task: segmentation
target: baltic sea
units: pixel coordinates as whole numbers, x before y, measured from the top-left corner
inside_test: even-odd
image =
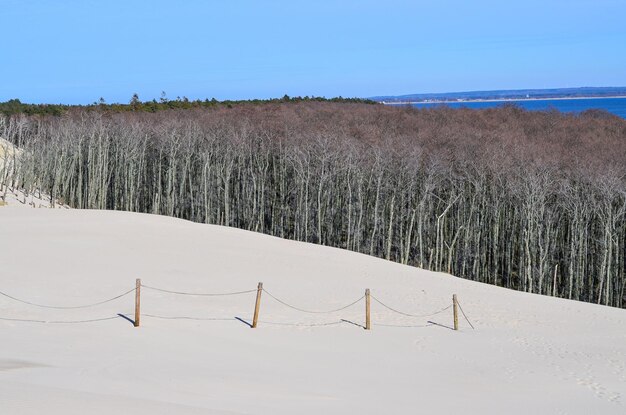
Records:
[[[579,113],[586,110],[596,109],[605,110],[626,119],[626,98],[581,98],[579,99],[539,99],[496,101],[475,101],[461,102],[439,103],[413,103],[412,105],[418,108],[427,108],[445,105],[454,108],[464,107],[473,109],[490,108],[508,104],[513,104],[528,110],[543,110],[556,109],[563,112],[568,112]]]

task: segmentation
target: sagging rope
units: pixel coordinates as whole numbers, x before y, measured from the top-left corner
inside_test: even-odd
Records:
[[[155,287],[149,286],[142,284],[141,287],[161,292],[179,295],[196,296],[227,296],[245,294],[255,292],[257,292],[257,289],[247,290],[243,291],[220,293],[198,293],[188,292],[174,291]]]
[[[232,321],[236,318],[205,318],[201,317],[179,316],[165,316],[149,314],[141,314],[142,317],[147,317],[160,319],[173,320],[184,320],[207,321]]]
[[[476,329],[474,327],[464,312],[457,298],[457,304],[459,308],[465,319],[468,323],[472,329]]]
[[[419,315],[413,314],[408,313],[397,310],[387,305],[375,297],[376,296],[371,295],[371,298],[384,307],[388,309],[393,312],[406,316],[410,317],[421,318],[433,316],[441,313],[451,308],[453,306],[451,305],[439,310],[432,313]]]
[[[236,318],[205,318],[201,317],[179,316],[165,316],[149,314],[142,314],[142,317],[146,317],[169,320],[180,320],[203,321],[236,321]],[[281,322],[265,321],[263,320],[258,322],[265,324],[285,326],[304,327],[315,327],[328,326],[340,324],[346,321],[338,321],[319,323],[299,323]]]
[[[397,325],[393,324],[377,323],[372,323],[373,326],[391,327],[410,328],[423,328],[432,326],[435,325],[431,323],[422,325]]]
[[[39,323],[46,324],[75,324],[86,323],[97,322],[116,319],[121,318],[127,318],[119,315],[114,316],[102,318],[83,320],[56,321],[52,320],[46,320],[24,319],[10,318],[0,317],[0,320],[8,321],[23,322]]]
[[[346,309],[356,304],[365,298],[365,296],[362,296],[356,300],[351,303],[347,305],[336,309],[324,311],[320,311],[308,310],[297,307],[287,303],[281,300],[273,295],[263,288],[263,292],[264,292],[270,297],[281,304],[288,307],[301,312],[313,314],[328,314],[338,312]]]
[[[205,318],[201,317],[181,316],[165,316],[149,314],[142,314],[142,317],[147,317],[160,319],[173,320],[181,320],[204,321],[236,321],[236,318]],[[292,326],[305,327],[311,327],[328,326],[340,324],[346,321],[337,321],[321,323],[298,323],[282,322],[264,321],[260,321],[260,323],[274,325]]]
[[[0,295],[21,303],[42,308],[57,309],[79,309],[97,306],[116,300],[136,291],[136,287],[114,297],[94,303],[77,306],[55,306],[36,303],[18,298],[1,291]],[[312,314],[329,314],[342,311],[355,305],[365,298],[365,295],[346,305],[332,310],[309,310],[294,306],[276,297],[265,289],[261,288],[268,296],[283,305],[300,312]],[[197,296],[227,296],[245,294],[257,292],[257,289],[222,293],[201,293],[174,291],[140,284],[144,288],[156,291],[180,295]],[[28,319],[8,318],[0,317],[0,320],[9,321],[54,324],[71,324],[95,322],[116,319],[124,316],[118,315],[110,317],[84,320],[57,321]],[[372,299],[385,308],[393,312],[407,317],[422,318],[436,315],[450,309],[452,305],[428,314],[415,314],[403,312],[388,305],[372,295]],[[232,318],[208,318],[181,316],[164,316],[148,314],[141,315],[153,318],[177,320],[220,321],[232,320]],[[261,322],[267,324],[309,327],[337,325],[345,321],[338,321],[312,324],[262,321]],[[403,325],[375,323],[376,326],[399,327],[427,327],[433,324],[421,325]],[[472,329],[476,329],[465,313],[458,301],[456,302],[465,319]]]
[[[314,327],[329,326],[341,324],[345,323],[345,321],[339,320],[341,321],[337,321],[322,323],[309,323],[311,324],[303,323],[296,323],[282,322],[260,321],[259,322],[264,324],[275,325],[287,326],[300,327]]]
[[[1,291],[0,290],[0,295],[21,303],[42,308],[55,309],[79,309],[92,307],[107,303],[116,300],[129,294],[135,291],[135,288],[132,289],[125,292],[112,298],[94,303],[85,305],[75,306],[55,306],[40,304],[17,298]]]

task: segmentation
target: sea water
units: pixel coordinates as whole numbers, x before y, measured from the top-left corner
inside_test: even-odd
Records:
[[[427,108],[445,105],[454,108],[464,107],[473,109],[490,108],[508,104],[513,104],[528,110],[544,110],[555,109],[564,112],[569,112],[578,113],[586,110],[595,109],[605,110],[626,119],[626,98],[582,98],[580,99],[559,99],[515,100],[499,101],[495,102],[483,101],[439,103],[416,103],[411,105],[420,108]]]

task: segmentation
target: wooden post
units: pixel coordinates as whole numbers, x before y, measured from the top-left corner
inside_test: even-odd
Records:
[[[254,314],[253,321],[251,328],[256,328],[258,323],[258,319],[260,308],[261,294],[263,290],[263,283],[259,281],[258,285],[256,298]]]
[[[454,326],[454,330],[458,330],[458,307],[457,296],[455,293],[453,296],[453,312]]]
[[[139,327],[140,325],[140,299],[141,283],[141,279],[136,279],[135,311],[134,326],[135,327]]]
[[[365,292],[366,313],[365,330],[370,330],[371,328],[370,304],[370,289],[366,289]]]

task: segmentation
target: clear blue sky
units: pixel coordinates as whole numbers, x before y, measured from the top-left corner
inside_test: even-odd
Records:
[[[276,97],[284,95],[349,96],[397,95],[410,93],[500,89],[626,85],[626,0],[462,0],[402,1],[384,0],[284,1],[262,0],[166,0],[0,0],[0,101],[19,97],[23,102],[90,103],[103,96],[107,102],[127,102],[135,91],[142,100],[157,98],[166,90],[168,97],[235,99]]]

